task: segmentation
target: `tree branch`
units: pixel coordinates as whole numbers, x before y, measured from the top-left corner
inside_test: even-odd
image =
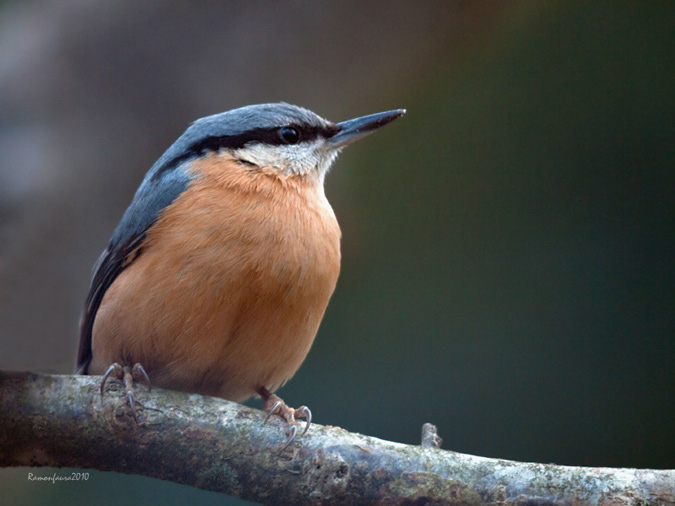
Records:
[[[119,384],[112,380],[103,397],[99,393],[100,377],[43,375],[28,373],[0,373],[0,466],[44,466],[90,468],[156,477],[267,504],[356,504],[571,505],[675,505],[675,471],[572,467],[517,462],[466,455],[433,448],[438,438],[433,427],[425,428],[425,446],[410,446],[313,424],[309,432],[281,453],[285,438],[285,424],[275,416],[265,425],[266,413],[220,399],[157,389],[148,394],[143,385],[134,390],[144,407],[138,410],[138,423],[134,421]]]

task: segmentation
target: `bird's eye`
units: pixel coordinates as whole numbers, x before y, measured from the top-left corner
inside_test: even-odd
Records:
[[[296,144],[299,140],[299,133],[297,129],[290,127],[283,127],[279,129],[279,135],[283,142],[287,144]]]

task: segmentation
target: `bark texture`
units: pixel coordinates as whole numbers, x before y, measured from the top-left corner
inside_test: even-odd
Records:
[[[281,452],[286,437],[284,423],[275,416],[265,425],[266,413],[220,399],[157,389],[150,393],[140,384],[135,391],[144,408],[138,408],[138,423],[134,420],[119,383],[112,381],[102,397],[99,392],[100,377],[64,376],[6,372],[0,374],[0,466],[42,466],[88,468],[138,474],[168,480],[267,504],[357,504],[550,505],[646,505],[675,506],[675,471],[575,467],[517,462],[466,455],[434,448],[435,431],[431,426],[424,429],[425,446],[405,445],[345,431],[339,428],[313,424],[309,432]]]

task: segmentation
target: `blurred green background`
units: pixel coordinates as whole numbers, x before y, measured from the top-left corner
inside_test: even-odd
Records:
[[[398,107],[408,108],[407,116],[345,151],[328,177],[326,191],[343,229],[343,267],[338,286],[308,360],[280,395],[292,405],[309,404],[316,422],[415,445],[424,421],[437,424],[446,449],[485,456],[570,465],[675,468],[675,9],[672,2],[487,1],[282,3],[84,2],[71,0],[0,3],[0,368],[66,373],[72,370],[77,342],[77,322],[93,265],[146,170],[194,118],[251,103],[283,100],[305,106],[335,121]],[[112,504],[244,504],[238,500],[162,481],[95,471],[87,482],[56,484],[27,482],[28,469],[0,470],[1,504],[89,503]],[[34,474],[66,474],[67,470],[33,469]]]

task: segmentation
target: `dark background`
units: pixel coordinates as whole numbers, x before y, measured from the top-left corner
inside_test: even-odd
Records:
[[[406,443],[417,443],[423,422],[437,424],[446,449],[491,457],[574,465],[675,468],[675,144],[675,11],[671,2],[470,1],[406,2],[162,2],[54,0],[0,3],[0,368],[66,373],[72,370],[77,342],[77,322],[93,265],[147,169],[193,119],[246,104],[282,100],[302,105],[335,121],[400,107],[409,109],[405,117],[345,151],[328,177],[326,190],[343,229],[343,265],[339,284],[308,360],[280,394],[292,405],[311,405],[316,422]],[[42,504],[55,501],[104,505],[242,503],[216,494],[141,477],[92,472],[88,482],[58,484],[27,482],[28,468],[0,471],[2,504]],[[36,475],[66,474],[68,470],[32,469]]]

